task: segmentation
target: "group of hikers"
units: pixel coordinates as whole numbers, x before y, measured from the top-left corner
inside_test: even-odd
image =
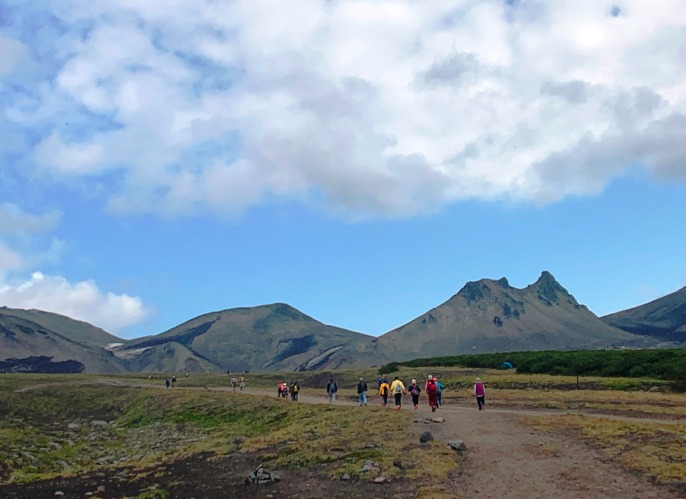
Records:
[[[299,382],[295,381],[288,384],[284,381],[280,381],[277,386],[277,397],[286,399],[290,395],[291,400],[297,401],[300,390]]]
[[[381,375],[377,380],[378,395],[382,398],[382,403],[384,407],[389,405],[389,397],[393,396],[396,409],[401,411],[403,395],[410,394],[415,411],[419,406],[419,399],[422,391],[426,392],[429,405],[433,413],[443,405],[443,394],[444,386],[434,375],[429,375],[423,387],[413,378],[407,388],[397,375],[391,383],[385,375]],[[473,389],[473,394],[476,398],[478,409],[483,410],[485,403],[485,387],[481,380],[477,377]],[[360,407],[368,404],[367,397],[368,386],[364,378],[360,378],[357,387],[357,394]],[[332,377],[328,383],[326,389],[329,403],[335,402],[338,386]]]
[[[236,387],[238,386],[240,391],[243,391],[245,387],[245,379],[242,375],[237,378],[234,376],[232,377],[230,382],[234,392],[236,391]]]
[[[382,405],[387,406],[389,402],[389,396],[393,395],[396,409],[401,411],[403,395],[410,394],[415,411],[418,407],[420,394],[423,390],[427,393],[429,405],[433,413],[443,405],[442,400],[442,394],[445,386],[433,375],[429,375],[423,387],[418,383],[416,379],[412,379],[407,388],[397,375],[391,383],[385,375],[382,375],[377,381],[378,392],[382,399]]]
[[[165,379],[165,384],[166,388],[170,388],[170,385],[172,388],[176,387],[177,381],[177,379],[175,375],[173,375],[170,380],[169,378]],[[185,377],[187,378],[189,377],[189,373],[185,373]],[[148,378],[151,379],[151,377]]]
[[[429,375],[423,386],[413,378],[407,387],[396,375],[392,382],[383,373],[377,380],[377,386],[378,394],[381,398],[383,407],[389,406],[389,397],[393,396],[395,406],[397,410],[402,410],[402,395],[410,395],[415,411],[419,406],[420,392],[426,392],[429,405],[433,413],[443,405],[443,392],[445,387],[436,376]],[[277,385],[277,397],[287,399],[290,394],[290,399],[297,402],[300,390],[299,382],[295,381],[288,384],[284,381],[280,381]],[[476,378],[473,388],[473,394],[476,399],[478,410],[483,410],[485,406],[485,387],[480,378]],[[368,385],[364,378],[360,378],[357,387],[357,395],[360,406],[365,406],[369,403],[367,397]],[[331,377],[326,387],[329,404],[335,402],[339,386]],[[230,381],[233,391],[238,387],[241,392],[245,390],[245,378],[241,374],[239,377],[233,376]],[[166,378],[165,383],[167,388],[176,386],[177,382],[176,376],[172,376],[170,380]],[[186,378],[190,375],[186,373]]]

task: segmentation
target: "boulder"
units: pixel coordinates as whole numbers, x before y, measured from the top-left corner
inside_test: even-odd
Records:
[[[425,443],[433,440],[433,436],[431,432],[427,431],[426,431],[422,433],[420,437],[420,441],[421,443]]]
[[[463,440],[456,439],[448,442],[448,445],[454,450],[459,451],[463,451],[467,448]]]

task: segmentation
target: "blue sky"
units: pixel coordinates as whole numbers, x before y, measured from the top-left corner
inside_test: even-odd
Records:
[[[562,2],[418,2],[314,1],[284,5],[258,1],[153,3],[118,0],[41,2],[38,6],[4,0],[0,6],[0,305],[48,310],[85,320],[125,338],[158,333],[205,312],[284,301],[325,323],[377,335],[401,325],[448,299],[471,279],[507,277],[515,287],[525,287],[547,269],[581,302],[600,315],[639,305],[686,286],[686,48],[683,36],[686,20],[677,2]]]

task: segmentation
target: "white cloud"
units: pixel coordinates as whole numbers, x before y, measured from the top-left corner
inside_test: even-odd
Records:
[[[60,218],[60,212],[54,211],[41,215],[33,215],[24,211],[15,204],[7,203],[0,203],[0,236],[4,233],[29,233],[44,232],[50,230],[56,225]]]
[[[10,273],[26,270],[31,264],[54,258],[61,250],[62,242],[56,239],[52,241],[50,249],[45,252],[36,251],[33,247],[34,239],[55,227],[61,216],[60,212],[54,211],[39,215],[26,212],[16,205],[9,203],[0,203],[0,282]]]
[[[41,136],[34,158],[39,167],[60,176],[92,178],[115,169],[120,173],[110,188],[109,209],[131,213],[150,212],[169,215],[206,211],[235,214],[272,196],[291,197],[308,203],[319,200],[340,216],[409,216],[466,198],[509,198],[526,201],[553,201],[571,194],[594,194],[631,166],[640,165],[664,179],[685,180],[682,139],[665,124],[681,124],[686,116],[686,69],[684,65],[686,12],[680,0],[626,0],[618,8],[610,1],[484,2],[343,1],[277,2],[250,0],[230,2],[137,2],[132,0],[74,1],[48,3],[65,25],[79,27],[54,39],[54,86],[34,84],[53,114],[32,125],[23,111],[25,94],[18,94],[7,114],[28,132]],[[63,110],[82,105],[81,120],[94,123],[75,132],[63,125]],[[41,54],[29,33],[21,41]]]
[[[116,294],[100,290],[94,281],[84,281],[72,283],[60,276],[47,276],[35,271],[25,282],[0,284],[0,303],[11,308],[37,309],[61,314],[76,319],[85,321],[114,333],[126,327],[141,321],[146,318],[149,312],[139,298],[123,294]]]
[[[5,37],[0,34],[0,76],[4,76],[9,74],[17,69],[22,61],[26,60],[28,56],[28,52],[25,46],[19,41],[13,38]]]

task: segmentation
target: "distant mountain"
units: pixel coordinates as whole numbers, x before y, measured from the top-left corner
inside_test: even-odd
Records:
[[[470,353],[661,346],[686,337],[686,288],[648,304],[600,319],[572,296],[549,272],[543,272],[536,282],[522,289],[511,287],[506,279],[469,282],[452,298],[404,325],[377,338],[322,323],[284,303],[224,310],[201,315],[158,335],[125,341],[89,324],[48,312],[0,308],[0,370],[8,371],[77,372],[235,372],[247,370],[291,371],[379,365],[395,360]]]
[[[378,343],[389,350],[395,361],[423,357],[475,353],[539,350],[591,349],[606,347],[633,346],[646,346],[654,343],[635,335],[608,325],[581,304],[546,270],[536,282],[523,289],[512,288],[505,277],[499,280],[484,279],[474,282],[469,282],[455,295],[446,302],[404,325],[379,337]]]
[[[53,368],[59,370],[64,366],[65,372],[108,372],[115,373],[128,371],[128,366],[104,347],[110,344],[124,341],[100,329],[85,322],[75,320],[65,316],[38,310],[25,310],[0,307],[0,361],[6,361],[2,364],[4,370],[13,370],[30,371],[34,368],[41,372],[49,371]],[[9,362],[8,359],[24,359],[34,356],[31,360],[20,362]],[[49,365],[72,360],[77,363]]]
[[[677,291],[643,305],[602,317],[603,321],[610,325],[635,334],[670,341],[686,342],[686,286]]]
[[[287,370],[291,371],[350,366],[367,366],[375,363],[380,354],[383,360],[387,358],[376,345],[373,337],[321,323],[286,304],[279,303],[247,308],[238,308],[205,314],[158,335],[133,340],[114,350],[115,355],[128,362],[133,370],[146,372],[180,370],[189,371],[200,371]]]

